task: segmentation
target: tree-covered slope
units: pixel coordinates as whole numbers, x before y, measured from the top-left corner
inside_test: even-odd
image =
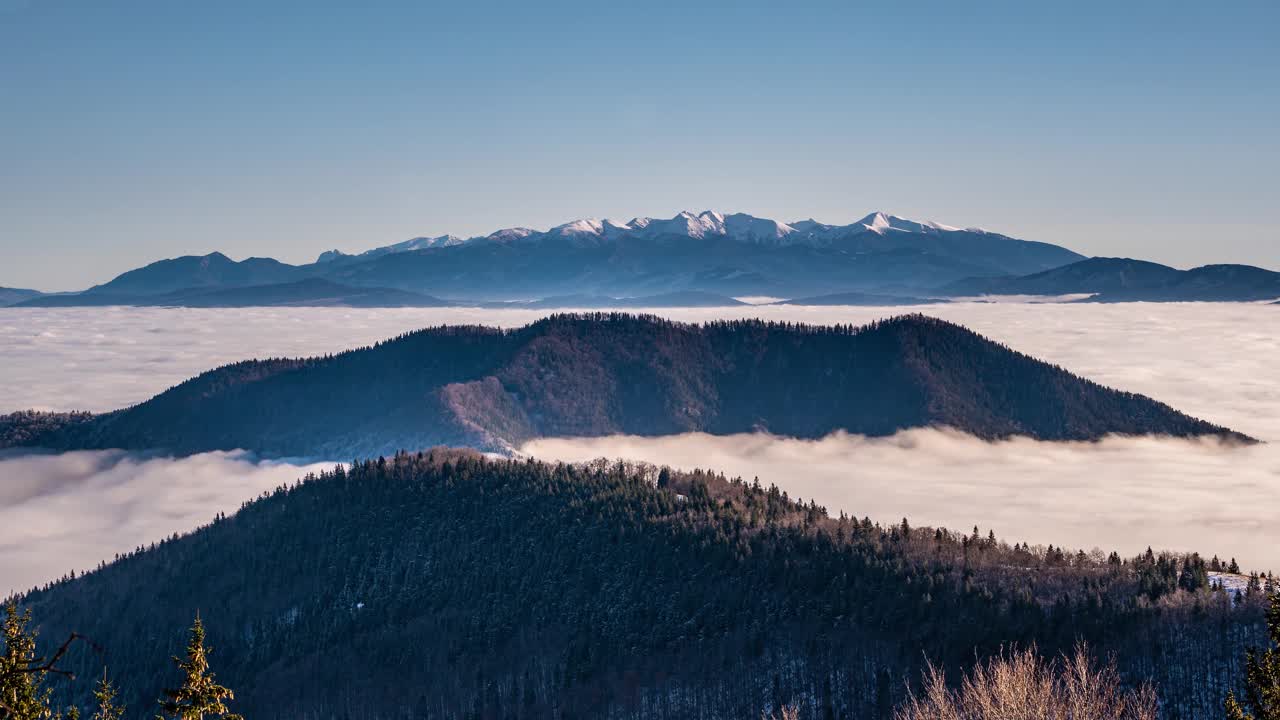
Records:
[[[953,296],[986,295],[1051,295],[1092,294],[1090,302],[1260,301],[1280,297],[1280,273],[1245,265],[1208,265],[1184,271],[1155,263],[1125,258],[1105,258],[1097,257],[1025,276],[985,277],[968,278],[945,286],[939,292]]]
[[[89,292],[77,294],[39,296],[17,304],[21,307],[68,307],[124,305],[150,307],[188,307],[211,308],[246,307],[319,307],[334,306],[357,307],[438,307],[451,305],[446,301],[423,294],[385,288],[345,286],[318,278],[308,278],[296,281],[261,285],[233,286],[200,286],[153,294],[122,294],[114,292]]]
[[[365,456],[446,444],[505,450],[538,436],[656,435],[697,431],[719,434],[761,431],[813,439],[838,430],[884,436],[905,428],[944,425],[987,438],[1021,435],[1054,440],[1086,440],[1113,434],[1215,435],[1241,437],[1139,395],[1111,390],[1001,346],[959,326],[922,316],[905,316],[860,327],[822,327],[747,321],[693,325],[622,314],[561,315],[510,331],[473,327],[442,327],[415,332],[366,349],[312,359],[248,361],[208,372],[141,404],[51,433],[35,434],[30,443],[65,448],[161,448],[184,453],[241,447],[275,455]]]
[[[304,269],[267,258],[252,257],[241,261],[234,261],[218,251],[202,256],[186,256],[158,261],[137,269],[126,272],[106,283],[92,287],[85,294],[111,294],[125,296],[139,296],[199,288],[220,288],[283,283],[299,280],[308,274]]]
[[[269,494],[187,536],[170,539],[22,597],[51,643],[75,629],[104,650],[100,656],[81,647],[63,666],[91,679],[107,664],[135,715],[144,713],[165,681],[155,671],[183,646],[183,631],[197,610],[209,628],[218,679],[237,691],[236,709],[253,718],[600,717],[752,717],[784,703],[803,704],[817,717],[884,718],[926,657],[954,670],[1011,643],[1035,643],[1049,655],[1087,638],[1100,654],[1115,652],[1128,680],[1160,680],[1170,718],[1191,717],[1217,706],[1243,644],[1257,640],[1261,613],[1253,600],[1233,609],[1229,598],[1205,587],[1203,562],[1194,557],[1091,558],[1042,547],[1008,546],[991,536],[857,521],[749,482],[617,464],[574,466],[485,459],[472,453],[438,450],[358,464]]]

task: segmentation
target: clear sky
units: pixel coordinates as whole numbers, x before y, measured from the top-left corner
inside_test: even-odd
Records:
[[[420,235],[485,233],[513,225],[545,227],[579,217],[671,216],[680,209],[742,211],[771,218],[849,222],[874,210],[1058,243],[1087,254],[1136,256],[1185,267],[1214,261],[1280,265],[1280,2],[866,3],[451,2],[393,1],[0,0],[0,285],[56,290],[81,288],[155,259],[220,250],[235,258],[261,254],[303,263],[326,249],[360,250]]]

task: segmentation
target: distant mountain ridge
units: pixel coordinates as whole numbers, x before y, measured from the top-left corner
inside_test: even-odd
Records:
[[[397,289],[348,286],[313,277],[289,282],[260,285],[188,288],[160,294],[145,294],[129,295],[105,292],[70,295],[52,295],[36,297],[21,303],[24,307],[65,307],[125,305],[147,307],[193,307],[204,308],[326,306],[361,307],[443,307],[453,305],[448,301],[426,295]]]
[[[1098,257],[1026,276],[970,278],[940,288],[941,293],[951,296],[1004,295],[1053,295],[1092,294],[1090,302],[1148,301],[1153,302],[1189,301],[1256,301],[1280,298],[1280,273],[1245,265],[1208,265],[1185,271],[1155,263],[1127,258],[1104,258]]]
[[[234,261],[218,251],[202,256],[186,256],[158,261],[120,275],[109,282],[89,288],[83,295],[117,295],[126,296],[153,295],[202,288],[239,287],[291,282],[301,279],[307,275],[297,267],[269,258],[252,257],[241,261]]]
[[[28,289],[0,287],[0,307],[16,304],[43,295],[40,291]]]
[[[824,224],[811,219],[789,223],[739,213],[727,214],[708,210],[698,214],[684,210],[671,219],[638,217],[624,223],[586,218],[560,224],[543,233],[524,227],[508,228],[485,235],[466,238],[450,235],[417,238],[351,255],[335,250],[322,253],[318,261],[330,261],[344,258],[373,257],[416,250],[483,242],[538,242],[548,236],[609,240],[626,237],[651,239],[666,236],[682,236],[699,239],[720,235],[740,242],[773,245],[805,244],[824,246],[843,236],[867,233],[882,235],[896,233],[931,234],[958,232],[999,236],[979,228],[962,229],[933,222],[918,222],[880,212],[874,212],[849,225]]]
[[[346,288],[369,288],[377,292],[342,291],[354,304],[367,307],[419,305],[418,296],[462,304],[541,303],[546,308],[566,297],[588,298],[592,308],[602,299],[658,298],[686,293],[720,297],[761,296],[791,298],[790,303],[834,304],[842,295],[855,304],[872,304],[878,296],[888,305],[917,304],[934,298],[985,295],[1094,295],[1090,302],[1253,301],[1280,298],[1280,273],[1243,265],[1211,265],[1186,271],[1130,258],[1087,258],[1060,246],[1014,238],[979,228],[961,228],[876,212],[846,225],[831,225],[812,220],[784,222],[738,213],[682,212],[669,219],[641,217],[625,222],[591,219],[570,220],[543,232],[520,226],[469,238],[452,235],[425,236],[352,254],[330,249],[307,265],[290,265],[266,257],[234,261],[221,253],[160,260],[82,292],[45,296],[0,295],[0,304],[19,305],[156,305],[151,296],[170,295],[194,298],[208,290],[257,287],[263,299],[298,292],[294,284],[319,279]],[[345,304],[328,291],[313,301],[300,297],[294,304]],[[612,307],[638,307],[624,301]]]
[[[856,434],[887,435],[911,427],[950,427],[985,438],[1021,435],[1050,440],[1093,440],[1109,434],[1213,435],[1247,441],[1244,436],[1187,416],[1148,398],[1111,390],[1005,348],[959,326],[923,316],[905,316],[861,327],[824,327],[744,321],[689,325],[643,315],[558,315],[515,330],[452,325],[415,332],[365,349],[317,358],[246,361],[207,372],[134,407],[63,425],[42,419],[49,432],[31,433],[21,418],[12,418],[7,436],[25,438],[21,444],[71,448],[163,449],[184,454],[240,447],[270,455],[350,458],[446,444],[505,452],[539,436],[661,435],[697,431],[722,434],[762,431],[813,439],[840,430]]]
[[[510,301],[568,295],[635,297],[697,291],[725,296],[756,295],[791,297],[855,291],[902,295],[904,290],[920,291],[971,276],[1033,273],[1076,261],[1083,257],[1063,247],[1018,239],[980,229],[960,229],[876,212],[848,225],[830,225],[811,220],[785,223],[745,214],[683,212],[670,219],[637,218],[624,223],[590,219],[570,221],[544,231],[515,227],[468,239],[448,235],[418,238],[354,254],[327,250],[312,264],[294,266],[263,257],[237,262],[220,253],[162,260],[123,274],[78,295],[85,304],[102,304],[98,297],[111,296],[128,305],[132,298],[205,288],[260,286],[320,278],[345,286],[386,288],[458,300]],[[69,299],[58,301],[66,306],[80,301]]]
[[[974,273],[975,268],[987,268],[985,274],[1032,272],[1080,260],[1084,257],[1059,246],[1021,240],[977,228],[962,229],[931,222],[916,222],[877,211],[849,225],[832,225],[809,220],[786,223],[739,213],[725,215],[711,210],[696,214],[686,211],[670,219],[636,218],[628,222],[588,219],[571,221],[542,232],[516,227],[464,240],[448,235],[373,249],[358,256],[325,254],[331,275],[344,282],[414,288],[419,285],[445,297],[475,297],[477,286],[502,285],[527,295],[558,294],[564,289],[616,296],[643,295],[692,290],[728,295],[764,294],[804,296],[826,291],[924,289]],[[511,275],[514,268],[522,268],[527,274]]]

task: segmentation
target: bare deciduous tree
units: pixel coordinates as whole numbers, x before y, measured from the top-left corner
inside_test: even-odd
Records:
[[[1132,691],[1124,689],[1113,663],[1099,668],[1094,665],[1085,646],[1080,644],[1073,654],[1054,661],[1045,661],[1033,648],[1010,652],[977,665],[956,689],[947,685],[945,675],[932,665],[927,670],[922,691],[918,694],[913,693],[896,713],[896,720],[1155,720],[1158,716],[1158,703],[1154,691],[1146,685]]]

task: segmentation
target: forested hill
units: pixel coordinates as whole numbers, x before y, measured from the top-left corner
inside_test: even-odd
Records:
[[[1092,557],[1051,547],[1008,546],[986,532],[960,533],[839,517],[771,488],[700,472],[687,474],[605,462],[580,467],[482,458],[473,452],[437,451],[367,462],[264,495],[234,515],[25,596],[45,642],[56,643],[73,629],[103,648],[101,656],[80,645],[62,666],[83,678],[97,678],[107,665],[133,715],[142,715],[159,694],[168,657],[181,651],[185,629],[197,609],[209,629],[217,678],[237,691],[233,709],[258,720],[293,718],[748,718],[792,702],[814,718],[884,718],[927,656],[952,671],[1015,641],[1052,655],[1084,637],[1101,657],[1114,652],[1126,679],[1158,681],[1166,720],[1213,716],[1239,667],[1244,645],[1261,642],[1261,592],[1233,607],[1227,594],[1207,588],[1205,561],[1193,556]],[[84,682],[60,686],[67,692],[88,692]]]
[[[693,431],[725,434],[760,430],[812,439],[839,430],[876,436],[920,426],[950,426],[988,439],[1020,434],[1043,439],[1094,439],[1111,433],[1239,436],[1139,395],[1111,390],[1011,350],[956,325],[914,314],[858,327],[830,327],[739,321],[693,325],[627,314],[557,315],[516,330],[451,326],[414,332],[366,349],[312,359],[248,361],[207,372],[142,404],[43,434],[28,434],[29,443],[65,448],[160,448],[182,453],[241,448],[275,455],[365,457],[444,444],[502,451],[541,436],[655,435]]]

